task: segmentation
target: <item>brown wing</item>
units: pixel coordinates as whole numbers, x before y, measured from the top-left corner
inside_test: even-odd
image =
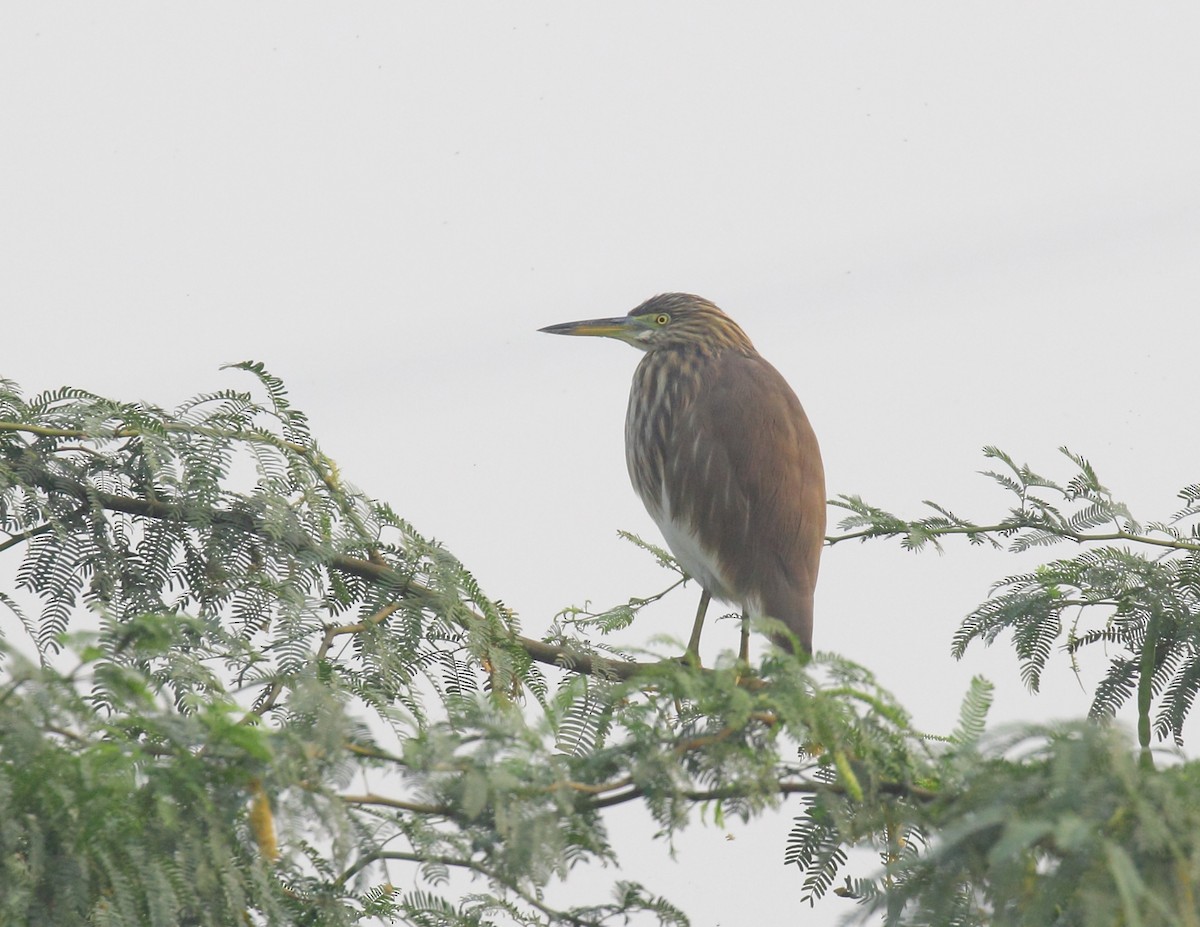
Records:
[[[715,357],[703,372],[702,386],[679,419],[672,448],[675,478],[667,481],[672,510],[687,518],[706,549],[716,552],[731,589],[744,605],[754,602],[764,614],[786,623],[807,651],[811,651],[813,599],[825,529],[826,506],[823,469],[817,439],[795,393],[774,367],[757,355],[726,350]],[[685,436],[703,435],[699,443]]]

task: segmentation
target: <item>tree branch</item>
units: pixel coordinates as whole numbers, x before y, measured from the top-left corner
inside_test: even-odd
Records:
[[[922,534],[934,538],[951,535],[968,534],[972,535],[1009,534],[1025,529],[1045,531],[1064,539],[1080,543],[1122,541],[1170,549],[1200,552],[1200,542],[1179,538],[1160,538],[1124,531],[1120,531],[1098,534],[1088,534],[1063,527],[1034,522],[1024,523],[1004,523],[982,526],[956,526],[934,527],[915,524],[892,528],[873,527],[850,533],[825,537],[826,545],[832,546],[845,541],[878,537],[892,537],[911,533],[918,528]]]
[[[841,795],[850,794],[849,790],[838,783],[780,780],[773,792],[780,795],[829,793]],[[922,802],[930,802],[939,797],[939,793],[910,784],[895,782],[878,782],[872,784],[875,791],[899,797],[910,797]],[[730,786],[707,790],[683,790],[678,795],[688,801],[699,802],[747,797],[752,792],[743,788]],[[634,787],[617,794],[602,797],[588,803],[592,809],[602,809],[642,798],[645,793],[641,787]]]
[[[419,814],[449,817],[457,817],[452,809],[446,806],[408,802],[373,793],[359,794],[340,794],[336,797],[347,804],[360,805],[371,805],[382,806],[412,812]]]
[[[373,583],[393,588],[398,597],[414,600],[421,606],[438,604],[434,591],[404,575],[377,558],[368,559],[321,550],[306,533],[296,528],[281,540],[296,553],[313,553],[330,569],[361,578]],[[43,491],[67,496],[108,511],[159,520],[186,521],[189,513],[180,505],[163,501],[117,495],[101,491],[43,468],[23,475],[30,483]],[[534,661],[587,675],[601,675],[619,679],[628,679],[660,665],[660,661],[648,662],[617,661],[577,652],[565,647],[513,634],[510,640],[524,650]],[[226,526],[261,536],[265,533],[259,520],[252,513],[213,508],[207,515],[211,524]],[[0,422],[0,431],[7,425],[12,430],[29,430],[38,426],[21,426]],[[467,610],[469,620],[483,622],[484,618],[476,612]],[[351,633],[343,629],[334,629],[340,633]],[[41,429],[55,433],[61,430]]]
[[[34,537],[43,534],[48,533],[54,530],[54,526],[50,523],[46,523],[15,535],[11,535],[8,540],[0,544],[0,553]]]

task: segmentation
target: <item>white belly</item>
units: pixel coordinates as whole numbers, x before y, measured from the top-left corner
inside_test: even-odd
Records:
[[[687,526],[675,520],[664,507],[663,513],[651,511],[668,546],[687,574],[695,580],[715,598],[740,606],[754,616],[762,615],[761,602],[744,600],[735,593],[727,579],[720,563],[715,554],[705,549]]]

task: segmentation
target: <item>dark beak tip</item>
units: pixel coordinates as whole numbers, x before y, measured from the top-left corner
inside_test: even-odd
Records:
[[[559,323],[542,327],[537,330],[540,332],[545,333],[562,335],[571,334],[576,327],[576,323]]]

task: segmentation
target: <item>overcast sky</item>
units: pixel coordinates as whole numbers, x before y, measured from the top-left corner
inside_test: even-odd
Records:
[[[554,339],[535,330],[551,322],[620,314],[657,291],[696,291],[726,309],[795,387],[821,439],[830,494],[853,493],[913,515],[926,497],[983,520],[999,516],[1008,500],[979,477],[981,445],[997,444],[1056,477],[1071,473],[1056,446],[1082,451],[1143,519],[1169,516],[1177,488],[1200,477],[1194,395],[1200,275],[1200,15],[1195,3],[605,3],[5,3],[0,9],[0,371],[32,392],[65,384],[170,406],[198,391],[249,383],[218,365],[253,357],[284,379],[347,478],[447,544],[536,637],[567,603],[606,605],[659,590],[666,574],[615,536],[619,527],[658,539],[624,472],[622,419],[637,352],[613,341]],[[1082,715],[1087,698],[1061,659],[1040,697],[1023,693],[1008,645],[950,660],[950,635],[993,581],[1029,563],[951,543],[945,555],[911,555],[881,543],[828,550],[817,597],[815,645],[871,666],[928,730],[947,730],[969,677],[982,671],[999,684],[997,721]],[[697,926],[794,923],[800,881],[780,864],[793,806],[753,827],[696,830],[667,867],[628,814],[627,873],[686,905]],[[692,588],[647,611],[627,640],[688,632],[697,594]],[[705,656],[735,644],[731,624],[708,630]],[[832,898],[804,923],[832,923],[847,904]]]

